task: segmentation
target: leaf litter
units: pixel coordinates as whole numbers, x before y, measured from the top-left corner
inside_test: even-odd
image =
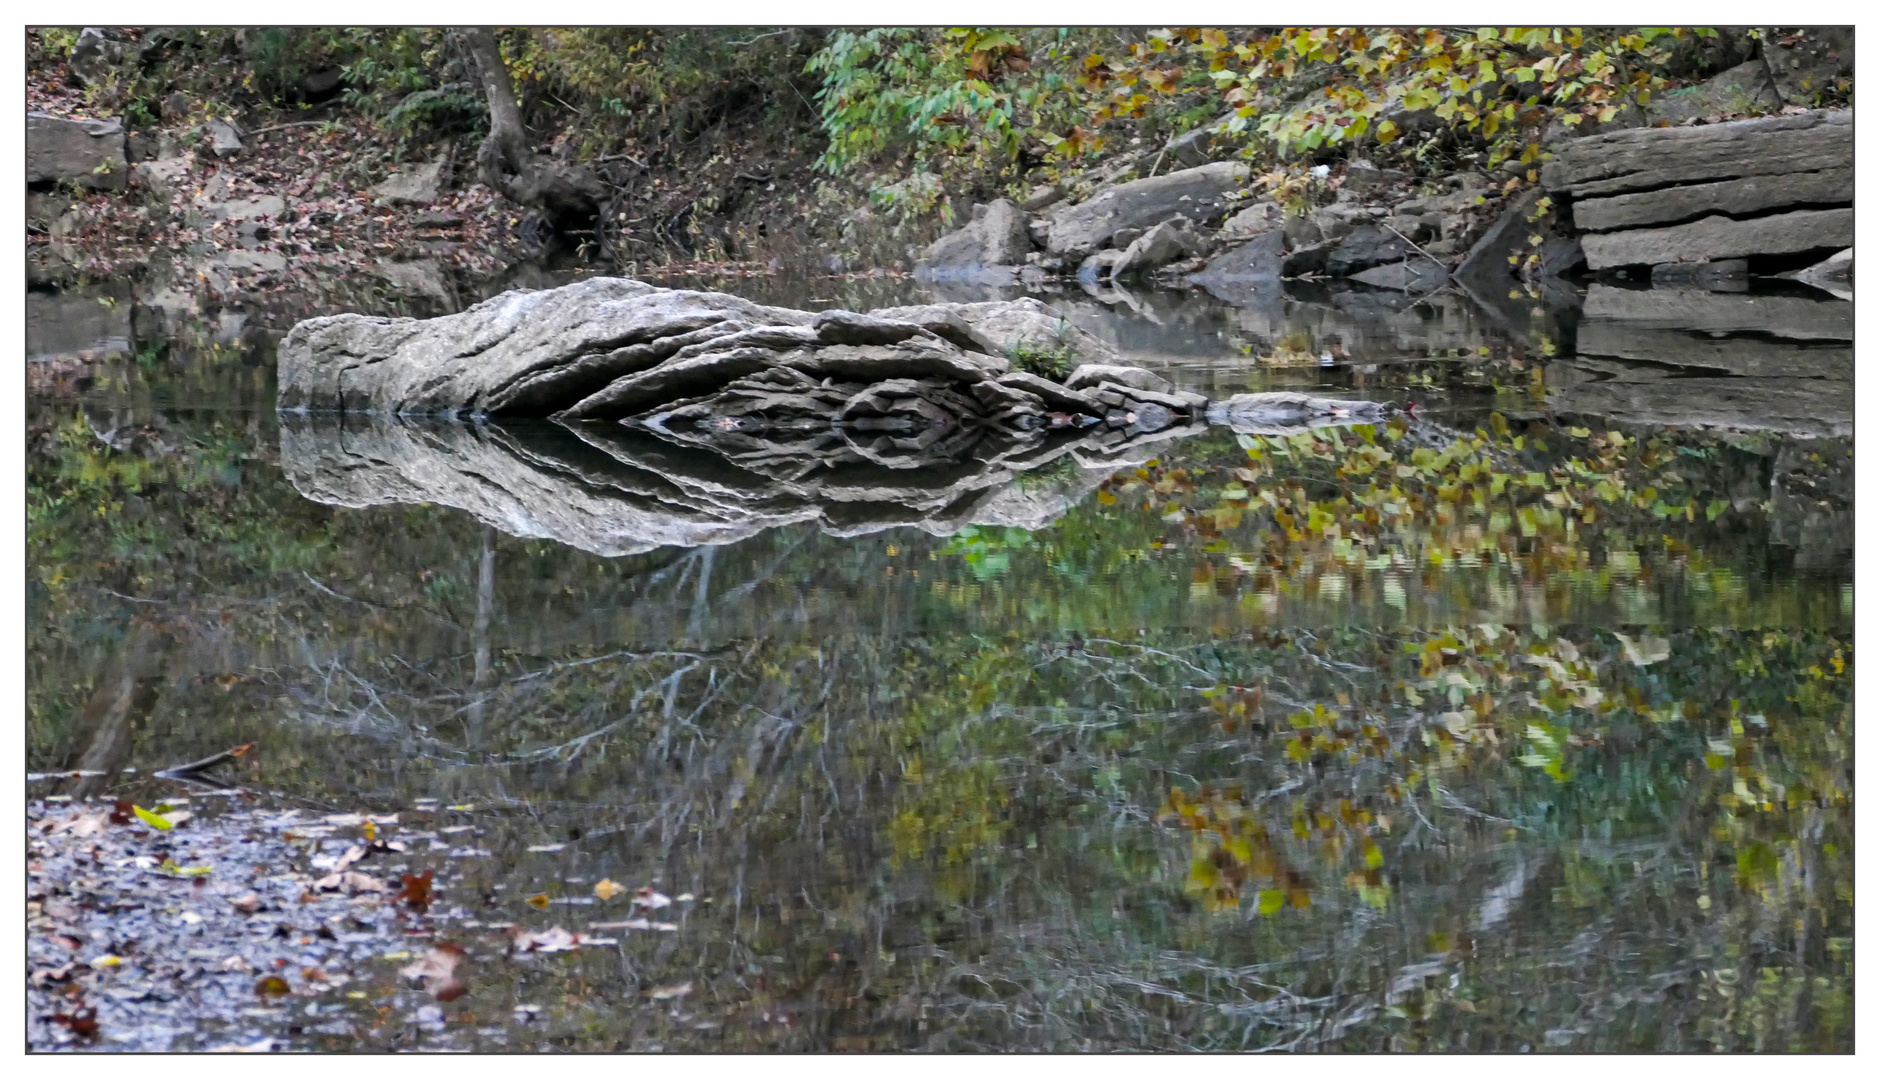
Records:
[[[653,886],[633,888],[607,878],[566,902],[630,901],[631,917],[572,930],[560,925],[530,927],[469,917],[501,893],[479,899],[455,884],[464,876],[441,850],[413,856],[444,809],[418,807],[416,824],[402,824],[398,814],[309,814],[244,796],[178,811],[185,799],[93,802],[45,798],[29,803],[28,1046],[36,1050],[97,1047],[150,1052],[503,1048],[513,1036],[532,1046],[574,1002],[528,1011],[501,1001],[552,953],[577,966],[586,950],[630,948],[609,931],[676,932],[679,925],[648,917],[676,903]],[[690,982],[636,992],[648,1008],[690,995]],[[509,968],[500,975],[486,969],[473,985],[466,973],[491,965]]]

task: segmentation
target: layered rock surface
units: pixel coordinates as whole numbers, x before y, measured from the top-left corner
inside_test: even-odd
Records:
[[[1114,359],[1100,343],[1038,300],[894,308],[870,315],[843,311],[808,312],[766,307],[727,294],[663,289],[626,279],[597,279],[546,291],[509,293],[454,315],[424,321],[344,315],[306,320],[291,331],[280,348],[279,406],[284,412],[558,418],[623,421],[685,439],[700,431],[716,436],[850,441],[883,462],[909,453],[954,456],[994,432],[1029,439],[1051,431],[1100,427],[1129,436],[1168,429],[1195,418],[1205,398],[1140,388],[1134,380],[1105,380],[1075,388],[1014,367],[1008,356],[1061,363]]]
[[[1696,262],[1843,249],[1853,242],[1853,128],[1851,111],[1818,111],[1695,127],[1649,128],[1612,132],[1572,142],[1541,170],[1542,183],[1551,193],[1573,199],[1573,215],[1589,269]]]
[[[1627,423],[1767,430],[1814,436],[1852,435],[1854,398],[1853,306],[1838,300],[1797,296],[1759,296],[1661,288],[1634,290],[1596,284],[1590,288],[1577,334],[1577,356],[1557,361],[1549,371],[1549,406],[1556,414],[1596,416]]]
[[[1284,433],[1382,418],[1383,406],[1286,394],[1246,395],[1215,404],[1119,360],[1107,347],[1037,300],[810,313],[762,306],[725,294],[661,289],[630,280],[598,279],[547,291],[509,293],[452,316],[424,321],[343,316],[307,320],[280,347],[283,466],[302,492],[319,501],[352,506],[429,501],[458,507],[513,535],[550,538],[608,556],[663,546],[729,543],[778,525],[809,522],[843,536],[909,524],[944,534],[971,522],[1042,525],[1115,469],[1150,456],[1158,442],[1199,433],[1212,421],[1244,431]],[[1018,474],[1069,459],[1075,481],[1049,492],[1014,487]],[[1076,365],[1062,381],[1018,369],[1002,354],[1030,349]]]
[[[1113,472],[1163,453],[1166,441],[1202,433],[1208,425],[1198,419],[1151,432],[1099,427],[1031,434],[984,430],[968,443],[935,442],[888,452],[866,432],[837,428],[756,431],[715,425],[698,428],[532,420],[474,423],[442,418],[289,413],[282,416],[281,452],[284,471],[302,494],[319,502],[352,507],[421,502],[453,506],[510,535],[556,541],[604,556],[632,554],[663,546],[726,545],[781,525],[810,524],[834,535],[858,535],[906,525],[944,536],[970,524],[1041,528],[1066,511]],[[1241,432],[1280,434],[1381,420],[1384,407],[1369,402],[1335,402],[1294,394],[1242,395],[1209,409],[1210,417]],[[1111,385],[1112,371],[1096,371],[1085,385]],[[1046,481],[1019,483],[1020,475],[1045,469]]]

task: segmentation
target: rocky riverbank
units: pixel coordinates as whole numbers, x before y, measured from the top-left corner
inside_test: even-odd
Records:
[[[1577,272],[1714,289],[1743,288],[1748,276],[1784,274],[1832,290],[1852,276],[1852,119],[1849,111],[1799,110],[1790,115],[1696,126],[1626,129],[1566,143],[1540,171],[1538,187],[1511,180],[1496,188],[1469,174],[1425,181],[1360,159],[1314,170],[1305,186],[1278,198],[1241,163],[1223,160],[1104,185],[1080,201],[1066,200],[1060,188],[1041,188],[1022,203],[1002,199],[975,209],[971,223],[929,246],[916,273],[934,281],[1036,286],[1069,277],[1095,296],[1138,281],[1159,286],[1202,288],[1232,302],[1275,289],[1281,280],[1327,280],[1421,296],[1454,284],[1488,304],[1513,289],[1534,291]]]

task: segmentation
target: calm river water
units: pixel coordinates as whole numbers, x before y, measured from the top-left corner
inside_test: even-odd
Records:
[[[144,773],[251,742],[236,779],[285,806],[387,814],[438,801],[408,859],[449,879],[439,932],[457,938],[630,920],[636,888],[676,899],[605,946],[488,960],[459,1009],[481,1017],[418,1040],[481,1049],[757,1049],[1842,1050],[1852,1049],[1852,305],[1813,294],[1637,291],[1600,286],[1484,304],[1456,293],[1045,296],[1130,358],[1210,397],[1279,387],[1417,406],[1393,425],[1270,437],[1217,429],[1109,462],[1067,455],[940,511],[875,517],[801,498],[692,548],[664,544],[661,491],[699,492],[701,466],[634,449],[635,482],[551,425],[369,433],[284,428],[273,410],[273,345],[286,325],[148,317],[133,299],[36,296],[29,420],[28,748],[31,769],[104,769],[93,793],[149,791]],[[381,985],[337,1001],[337,1027],[258,1012],[201,1034],[177,1017],[177,1050],[274,1034],[301,1048],[342,1049],[404,990],[386,961]],[[697,284],[796,306],[865,308],[933,297],[914,282],[744,280]],[[540,481],[502,514],[452,508],[490,470]],[[397,436],[400,456],[360,473],[357,441]],[[111,353],[79,379],[58,357],[80,347]]]

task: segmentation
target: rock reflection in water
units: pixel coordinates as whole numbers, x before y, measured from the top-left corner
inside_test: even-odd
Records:
[[[1120,467],[1152,458],[1167,440],[1205,429],[1191,425],[1127,437],[1117,430],[1018,439],[989,430],[967,445],[944,444],[939,453],[885,459],[856,433],[833,427],[791,442],[708,428],[662,433],[610,423],[511,422],[478,424],[362,416],[312,417],[282,415],[282,466],[298,490],[315,501],[352,507],[427,502],[456,507],[513,536],[550,539],[603,556],[632,554],[663,546],[726,545],[779,526],[811,521],[835,536],[861,535],[908,524],[942,536],[971,523],[1042,528]],[[1018,483],[1026,472],[1049,477],[1046,483]]]

